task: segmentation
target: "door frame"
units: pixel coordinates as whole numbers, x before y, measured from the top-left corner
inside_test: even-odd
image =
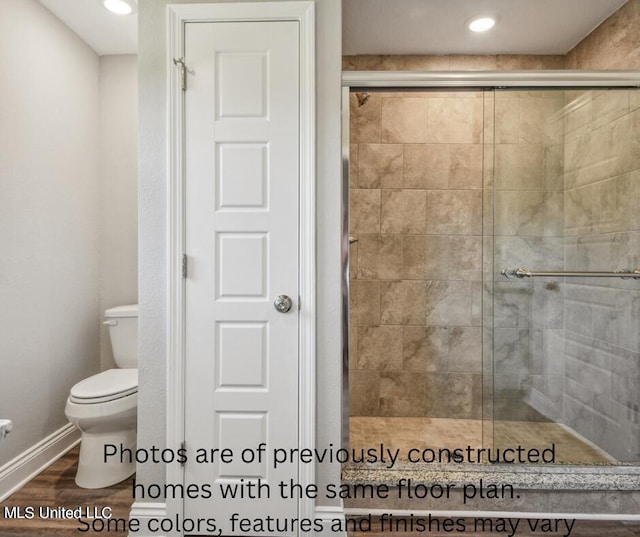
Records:
[[[177,451],[185,440],[185,351],[185,297],[182,259],[185,245],[184,182],[184,93],[182,89],[181,65],[173,62],[184,57],[185,24],[191,22],[223,22],[298,21],[300,30],[299,189],[299,281],[300,287],[298,401],[298,448],[314,448],[316,420],[315,408],[316,332],[316,251],[315,122],[315,6],[313,1],[286,1],[282,2],[251,2],[167,5],[168,61],[169,114],[168,121],[168,190],[167,209],[169,213],[168,242],[168,265],[167,344],[166,447]],[[311,464],[298,464],[299,482],[304,486],[315,482],[315,467]],[[166,468],[165,477],[166,483],[184,483],[183,467],[170,463]],[[314,518],[315,502],[306,497],[298,501],[298,515],[302,518]],[[166,498],[167,516],[183,515],[184,503],[182,499]],[[187,57],[186,61],[187,77],[189,66]]]

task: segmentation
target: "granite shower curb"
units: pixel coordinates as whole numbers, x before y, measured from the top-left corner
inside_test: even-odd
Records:
[[[466,465],[456,465],[455,469],[441,465],[402,464],[390,469],[374,465],[344,465],[342,471],[342,482],[348,484],[384,484],[394,487],[400,479],[411,479],[414,484],[444,485],[452,483],[460,487],[466,483],[477,483],[481,479],[497,485],[512,485],[515,489],[534,490],[624,491],[640,491],[640,467],[622,467],[600,466],[593,467],[559,466],[552,468],[535,465],[517,467]]]

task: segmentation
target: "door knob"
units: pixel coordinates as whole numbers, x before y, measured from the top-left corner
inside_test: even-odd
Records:
[[[274,301],[274,306],[277,311],[281,313],[287,313],[292,307],[293,303],[290,297],[286,295],[278,295]]]

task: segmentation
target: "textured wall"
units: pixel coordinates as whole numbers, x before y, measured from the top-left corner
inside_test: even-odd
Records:
[[[626,4],[604,22],[567,54],[565,69],[640,69],[640,0],[629,0]]]
[[[343,70],[429,70],[438,71],[474,69],[483,70],[565,69],[565,57],[553,55],[453,55],[444,56],[424,55],[359,55],[359,56],[343,56]]]
[[[482,196],[482,188],[493,185],[493,162],[496,158],[500,207],[506,208],[495,217],[502,237],[495,245],[498,253],[518,242],[521,260],[550,239],[540,230],[530,229],[522,239],[514,237],[519,231],[508,223],[509,218],[530,219],[529,225],[540,228],[548,215],[531,212],[549,197],[553,197],[556,221],[563,201],[550,190],[551,175],[557,176],[560,156],[558,143],[543,149],[544,123],[556,104],[536,93],[504,94],[494,109],[493,95],[430,92],[423,94],[375,94],[360,108],[351,97],[351,234],[359,238],[351,251],[350,409],[351,415],[416,416],[478,418],[482,415],[482,316],[493,316],[491,258],[483,259],[483,214],[485,235],[493,220],[493,196]],[[496,384],[499,417],[523,419],[540,416],[526,405],[513,405],[514,398],[523,399],[532,384],[531,335],[539,346],[552,343],[542,342],[541,321],[534,326],[505,318],[513,300],[528,304],[533,298],[532,287],[523,299],[522,288],[514,294],[506,287],[495,289],[499,296],[497,315],[504,317],[495,335],[500,368]],[[564,68],[565,56],[522,55],[464,56],[401,56],[365,55],[343,57],[343,70],[515,70]],[[493,332],[484,333],[485,353],[491,353]],[[490,258],[494,247],[493,237],[485,236],[484,244]],[[484,382],[485,403],[495,386]],[[490,274],[485,276],[484,305],[482,299],[482,268]],[[545,174],[549,179],[532,188],[531,183]],[[485,417],[494,410],[485,404]]]
[[[483,93],[471,92],[412,94],[372,94],[368,102],[359,108],[355,94],[351,98],[351,234],[359,240],[351,248],[352,337],[350,377],[351,415],[414,416],[480,418],[482,393],[481,378],[482,211]]]
[[[567,270],[603,270],[634,269],[640,267],[640,219],[638,211],[640,195],[640,96],[637,90],[570,92],[567,101],[565,156],[565,263]],[[564,285],[565,311],[565,347],[564,420],[571,427],[622,461],[640,461],[640,339],[637,328],[640,311],[640,288],[637,281],[585,279],[569,279]]]
[[[351,387],[351,415],[415,416],[467,418],[481,416],[483,230],[490,233],[494,196],[486,195],[483,226],[483,172],[490,192],[495,177],[495,234],[496,268],[547,265],[551,254],[551,268],[562,269],[563,194],[562,189],[563,127],[561,111],[565,94],[516,91],[491,93],[454,92],[414,94],[373,94],[367,103],[358,107],[356,95],[352,95],[351,134],[351,234],[359,240],[351,249],[352,304]],[[553,398],[544,409],[561,415],[561,393],[545,389],[549,383],[562,384],[556,369],[543,367],[546,349],[555,342],[562,327],[562,301],[557,287],[500,281],[495,289],[495,354],[496,417],[503,419],[529,419],[541,417],[527,405],[514,403],[525,398],[533,384]],[[484,267],[491,263],[491,248],[486,248]]]

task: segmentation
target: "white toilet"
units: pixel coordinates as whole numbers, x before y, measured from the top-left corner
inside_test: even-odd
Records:
[[[101,488],[110,486],[127,478],[135,472],[135,462],[120,461],[120,445],[135,452],[136,444],[138,372],[137,367],[137,327],[138,305],[126,305],[105,310],[106,320],[104,324],[108,325],[115,363],[118,368],[108,370],[83,380],[72,387],[65,409],[67,419],[81,430],[82,435],[78,468],[75,481],[77,485],[83,488]],[[118,446],[118,455],[110,458],[104,463],[104,447],[107,443]]]

